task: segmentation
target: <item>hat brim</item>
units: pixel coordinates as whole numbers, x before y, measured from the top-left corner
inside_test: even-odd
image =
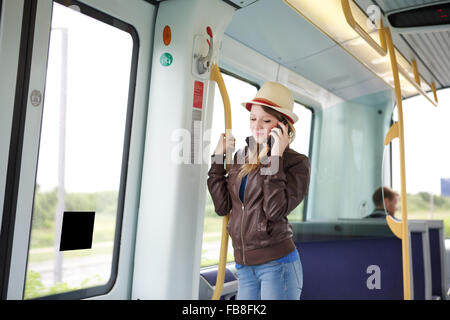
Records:
[[[249,111],[251,111],[251,106],[254,105],[252,104],[265,106],[275,110],[281,113],[286,116],[287,119],[293,124],[297,122],[298,120],[298,116],[294,113],[288,110],[258,101],[259,102],[254,101],[250,101],[248,102],[244,102],[240,104],[247,109]]]

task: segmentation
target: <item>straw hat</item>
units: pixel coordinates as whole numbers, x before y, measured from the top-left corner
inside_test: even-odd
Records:
[[[275,82],[266,82],[259,90],[253,100],[246,102],[241,103],[249,112],[251,109],[251,105],[255,104],[269,107],[285,115],[288,120],[293,124],[298,121],[298,117],[293,111],[294,101],[293,96],[290,90],[283,85],[279,83]]]

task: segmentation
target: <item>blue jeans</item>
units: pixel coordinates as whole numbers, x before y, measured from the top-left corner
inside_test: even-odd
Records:
[[[237,270],[238,284],[238,289],[237,300],[299,300],[301,294],[303,283],[303,275],[301,262],[299,258],[297,261],[284,263],[275,261],[253,266],[243,266],[243,268]]]

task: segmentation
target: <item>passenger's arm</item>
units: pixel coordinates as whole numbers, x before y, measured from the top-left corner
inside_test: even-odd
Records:
[[[224,167],[225,156],[221,155],[211,155],[211,167],[208,173],[207,185],[213,201],[215,208],[215,212],[220,216],[225,216],[230,212],[232,207],[231,198],[228,190],[227,183],[226,171]]]
[[[298,155],[292,165],[283,170],[283,157],[277,156],[271,156],[270,163],[278,161],[278,169],[276,173],[266,175],[264,179],[263,192],[264,196],[263,209],[267,219],[271,221],[276,221],[289,215],[302,201],[308,192],[310,177],[310,162],[308,158],[302,155]]]

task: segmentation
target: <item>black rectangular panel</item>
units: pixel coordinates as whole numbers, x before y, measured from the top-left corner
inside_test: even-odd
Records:
[[[65,211],[64,213],[62,226],[60,246],[60,251],[64,251],[86,249],[91,249],[92,245],[93,233],[95,216],[95,212]]]
[[[418,8],[406,11],[391,14],[388,18],[392,26],[397,28],[414,27],[432,26],[439,25],[445,25],[450,24],[450,2],[442,4]]]

